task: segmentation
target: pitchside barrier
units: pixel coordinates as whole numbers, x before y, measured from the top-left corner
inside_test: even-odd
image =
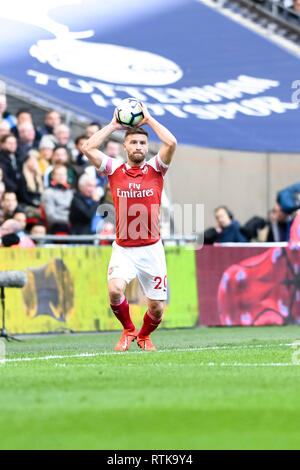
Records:
[[[235,325],[248,326],[296,324],[300,324],[300,243],[260,244],[240,244],[236,243],[219,246],[205,246],[200,250],[196,250],[197,277],[198,289],[199,325],[219,325],[230,326]]]
[[[280,244],[234,244],[227,246],[205,246],[201,248],[195,245],[181,246],[165,246],[168,274],[168,296],[162,327],[169,328],[180,328],[197,326],[268,325],[299,324],[300,320],[300,250],[298,245]],[[111,246],[74,246],[52,245],[27,249],[1,248],[0,253],[1,270],[24,270],[27,274],[27,282],[23,289],[7,289],[6,298],[6,328],[10,334],[39,333],[57,332],[65,329],[78,332],[120,330],[120,326],[109,307],[106,275],[111,252]],[[131,306],[131,313],[134,323],[139,326],[147,308],[146,301],[137,281],[135,279],[128,287],[126,294]]]
[[[70,247],[57,246],[16,249],[4,248],[0,250],[1,270],[24,270],[27,274],[27,282],[23,289],[7,289],[6,298],[6,329],[11,334],[55,332],[67,329],[78,332],[120,330],[120,325],[109,307],[107,288],[107,269],[111,253],[111,246],[82,246]],[[194,327],[198,321],[197,287],[195,253],[193,249],[187,249],[183,246],[170,246],[165,248],[169,275],[168,297],[162,327],[169,328]],[[134,322],[138,327],[141,323],[147,307],[146,300],[136,279],[128,287],[126,295],[131,305],[131,314]]]

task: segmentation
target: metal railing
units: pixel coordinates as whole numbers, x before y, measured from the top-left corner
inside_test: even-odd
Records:
[[[255,5],[260,11],[264,11],[266,13],[271,13],[272,17],[280,20],[284,20],[284,24],[294,29],[298,32],[300,32],[300,15],[297,11],[290,7],[286,7],[282,1],[272,0],[265,0],[262,2],[257,3],[255,0],[242,0],[251,5]],[[299,21],[299,24],[289,21],[289,17],[290,19],[294,18]]]
[[[86,124],[92,121],[98,121],[102,125],[106,125],[107,121],[100,116],[86,111],[73,105],[71,105],[51,95],[51,96],[28,86],[23,83],[18,82],[2,75],[0,75],[0,81],[5,84],[5,93],[22,99],[25,101],[31,102],[44,110],[55,109],[66,117],[67,125],[70,121],[79,122]]]
[[[256,247],[263,248],[285,247],[289,246],[289,242],[222,242],[224,243],[219,243],[218,246],[227,247],[253,247],[258,248]],[[297,245],[298,247],[300,243],[293,243],[293,246]]]
[[[38,235],[30,235],[30,238],[39,245],[39,243],[46,244],[55,244],[63,242],[68,245],[76,245],[93,244],[98,246],[102,242],[108,242],[112,243],[115,239],[115,235],[101,235],[97,234],[95,235],[46,235],[42,236]],[[163,242],[171,242],[176,245],[180,245],[190,243],[196,243],[198,239],[199,235],[195,234],[196,235],[188,235],[184,236],[174,235],[167,237],[161,237]]]
[[[84,129],[87,124],[94,121],[99,122],[101,126],[107,125],[109,121],[101,116],[87,111],[83,109],[67,103],[54,97],[30,87],[24,84],[6,77],[0,74],[0,82],[4,85],[5,89],[4,91],[0,91],[15,98],[20,99],[29,104],[31,104],[45,111],[55,110],[61,114],[64,118],[64,122],[69,126],[73,124],[79,125]],[[154,156],[158,150],[158,143],[150,141],[149,144],[149,157]],[[114,131],[114,137],[112,137],[122,144],[124,140],[124,131],[120,130]]]
[[[297,11],[290,7],[286,7],[282,1],[283,0],[265,0],[261,1],[251,0],[214,0],[217,5],[226,8],[230,8],[230,5],[237,5],[244,10],[241,14],[246,17],[247,17],[246,11],[250,14],[250,18],[254,23],[265,18],[266,22],[265,27],[269,29],[271,28],[276,30],[276,26],[285,30],[290,34],[294,34],[295,36],[294,40],[299,41],[300,39],[300,15]],[[280,31],[278,31],[279,35]]]

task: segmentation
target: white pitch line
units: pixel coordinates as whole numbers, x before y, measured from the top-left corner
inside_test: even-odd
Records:
[[[227,367],[272,367],[285,366],[283,367],[292,366],[300,366],[300,363],[206,363],[200,362],[202,363],[197,363],[197,366],[205,366],[212,367],[210,366]]]
[[[0,365],[3,364],[21,362],[40,361],[44,360],[61,359],[75,358],[90,357],[109,356],[114,355],[122,355],[143,354],[143,351],[126,351],[122,352],[112,351],[102,351],[104,352],[92,353],[85,353],[66,355],[53,355],[34,357],[29,357],[9,358],[0,360]],[[277,345],[268,345],[270,344],[263,345],[233,346],[213,346],[194,348],[183,348],[169,349],[159,350],[155,353],[176,352],[192,352],[214,350],[244,350],[262,348],[269,348],[278,346],[283,347],[289,347],[294,345],[296,343],[281,343]],[[215,364],[217,363],[203,363],[203,365]],[[293,363],[288,365],[294,365]],[[200,362],[199,365],[202,365]]]

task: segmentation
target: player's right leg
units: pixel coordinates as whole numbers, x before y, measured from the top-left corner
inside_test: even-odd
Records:
[[[131,320],[129,310],[129,306],[126,297],[125,298],[126,281],[122,279],[117,278],[113,278],[108,281],[108,286],[110,305],[112,310],[117,318],[123,326],[123,332],[119,340],[115,346],[115,351],[124,351],[129,349],[131,342],[135,340],[137,335],[137,331],[134,325]]]

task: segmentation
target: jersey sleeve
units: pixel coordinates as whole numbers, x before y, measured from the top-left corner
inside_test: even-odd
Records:
[[[102,163],[100,167],[98,168],[97,169],[98,172],[103,173],[107,176],[109,176],[113,174],[117,168],[123,164],[124,163],[114,158],[109,157],[105,155],[102,160]]]
[[[162,174],[164,177],[169,167],[169,165],[165,164],[161,159],[158,152],[158,154],[157,155],[150,159],[147,163],[151,166],[158,172]]]

